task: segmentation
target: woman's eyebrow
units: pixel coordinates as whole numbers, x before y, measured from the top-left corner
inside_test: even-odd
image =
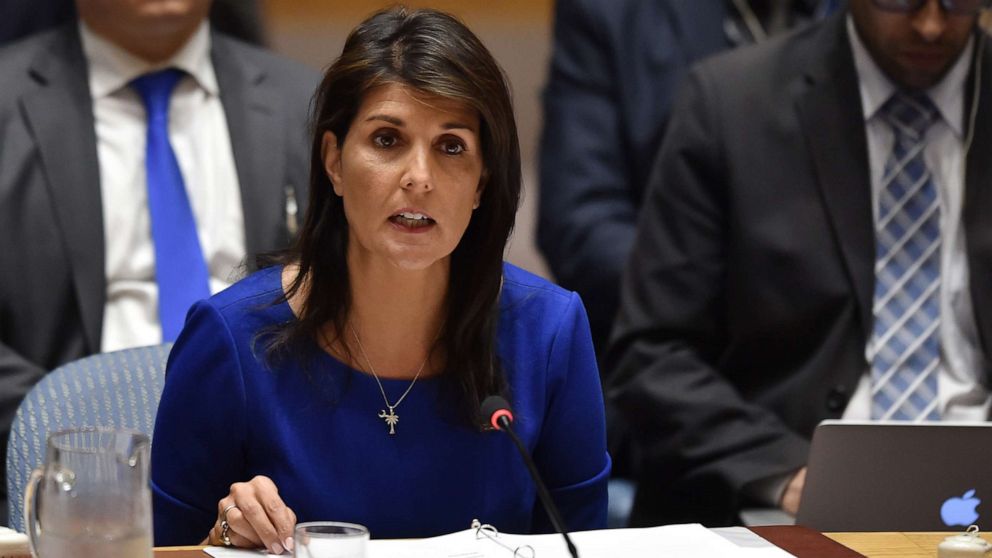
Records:
[[[377,114],[379,113],[368,116],[365,120],[367,122],[380,120],[398,127],[404,127],[405,123],[402,119],[388,114]],[[456,121],[448,122],[441,125],[442,129],[447,130],[462,129],[473,132],[476,132],[476,127],[468,123]]]
[[[394,125],[400,127],[404,126],[404,121],[396,117],[390,115],[380,114],[373,114],[365,119],[366,122],[376,120],[381,120]]]
[[[459,129],[464,129],[472,132],[476,132],[475,127],[469,124],[460,122],[450,122],[442,125],[442,128],[446,130]]]

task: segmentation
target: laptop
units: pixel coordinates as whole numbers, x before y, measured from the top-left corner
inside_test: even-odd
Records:
[[[807,476],[796,523],[824,532],[865,531],[962,531],[970,525],[977,524],[984,530],[992,530],[992,423],[949,423],[855,422],[827,420],[818,425],[814,433],[808,464]]]

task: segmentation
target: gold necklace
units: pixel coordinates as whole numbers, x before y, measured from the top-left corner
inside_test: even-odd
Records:
[[[418,369],[411,383],[395,403],[391,404],[387,397],[382,384],[374,368],[354,327],[349,322],[349,326],[362,355],[365,360],[369,370],[378,385],[388,411],[382,409],[377,416],[385,421],[389,428],[389,435],[395,435],[395,427],[399,420],[399,416],[394,411],[409,393],[417,381],[427,362],[430,358],[430,350],[427,356]]]

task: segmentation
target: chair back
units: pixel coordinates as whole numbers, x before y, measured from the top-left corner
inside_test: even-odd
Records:
[[[133,429],[152,437],[156,413],[164,384],[165,368],[171,344],[164,344],[93,355],[77,360],[55,369],[32,388],[20,405],[13,421],[7,449],[6,476],[8,491],[9,527],[24,533],[23,502],[24,490],[33,469],[42,465],[46,454],[46,442],[49,434],[62,429],[82,427],[112,427]]]

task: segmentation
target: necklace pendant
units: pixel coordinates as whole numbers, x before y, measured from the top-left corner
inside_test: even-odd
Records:
[[[378,417],[384,420],[389,427],[389,435],[395,435],[395,427],[399,420],[399,416],[394,413],[394,406],[388,406],[389,411],[388,415],[385,410],[381,410]]]

